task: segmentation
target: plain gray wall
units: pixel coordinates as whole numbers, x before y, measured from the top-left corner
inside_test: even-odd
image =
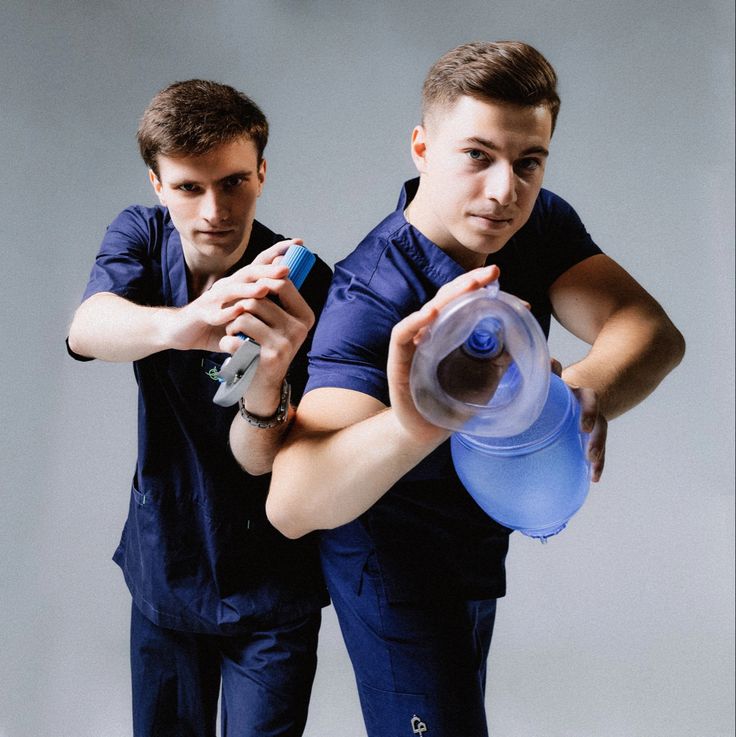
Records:
[[[519,38],[536,45],[558,69],[563,103],[545,184],[573,203],[597,242],[641,281],[665,307],[689,341],[686,360],[645,403],[611,425],[605,476],[567,530],[544,546],[515,534],[509,559],[509,596],[501,603],[490,663],[488,705],[492,734],[503,737],[723,737],[734,731],[733,254],[734,22],[732,2],[551,1],[279,1],[6,1],[0,11],[0,105],[3,376],[0,614],[0,737],[125,737],[130,734],[127,640],[129,595],[111,558],[126,514],[128,485],[134,462],[135,388],[130,365],[78,364],[65,357],[63,341],[105,226],[127,204],[154,202],[133,140],[137,119],[154,92],[172,81],[197,76],[229,82],[252,95],[270,117],[269,172],[258,218],[284,232],[300,237],[334,263],[394,206],[402,181],[414,174],[408,150],[410,129],[417,122],[419,90],[426,69],[440,54],[465,40]],[[352,675],[331,609],[327,609],[308,737],[363,735]],[[556,330],[551,338],[553,353],[569,363],[585,348]]]

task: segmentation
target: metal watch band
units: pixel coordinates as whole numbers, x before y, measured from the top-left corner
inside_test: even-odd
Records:
[[[291,390],[290,385],[286,379],[282,383],[280,402],[278,407],[274,414],[268,417],[262,417],[252,414],[245,408],[242,396],[239,401],[239,408],[241,417],[249,424],[261,429],[267,429],[272,428],[281,424],[287,419],[289,407]]]

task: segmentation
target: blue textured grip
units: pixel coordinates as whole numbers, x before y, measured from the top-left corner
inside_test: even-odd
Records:
[[[294,244],[289,247],[279,265],[285,265],[289,267],[289,272],[288,277],[294,284],[297,289],[300,289],[316,260],[316,255],[303,246]],[[238,332],[237,336],[246,339],[246,335]]]
[[[299,290],[316,260],[316,256],[305,247],[300,245],[291,245],[287,250],[280,265],[285,265],[289,267],[289,277],[298,290]]]

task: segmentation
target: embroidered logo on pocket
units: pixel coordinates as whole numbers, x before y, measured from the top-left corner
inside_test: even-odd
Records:
[[[421,735],[429,731],[428,730],[427,726],[419,716],[415,715],[411,718],[411,723],[412,733],[415,735]]]

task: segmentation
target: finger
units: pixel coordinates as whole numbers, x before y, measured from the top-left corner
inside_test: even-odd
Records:
[[[277,327],[290,318],[272,300],[255,299],[257,300],[245,299],[233,306],[237,311],[233,319],[226,327],[226,332],[230,334],[245,333],[249,335],[254,322],[271,327]]]
[[[436,320],[440,311],[428,303],[418,311],[409,315],[394,326],[390,342],[398,348],[403,350],[408,349],[413,353],[417,342],[417,338],[425,333],[427,328]]]
[[[264,278],[281,279],[286,277],[288,273],[288,267],[282,265],[269,263],[267,264],[255,262],[239,269],[230,276],[220,280],[213,285],[213,288],[227,289],[234,284],[254,282]]]
[[[486,286],[498,278],[500,271],[496,265],[478,268],[464,274],[441,287],[434,298],[427,303],[435,307],[440,310],[450,302],[462,295]]]
[[[585,388],[571,387],[579,402],[581,411],[580,426],[582,432],[591,433],[595,427],[599,416],[599,412],[597,395],[595,391],[589,388]]]
[[[440,288],[435,297],[426,303],[421,309],[405,318],[394,326],[391,343],[405,350],[409,348],[413,354],[418,335],[424,333],[429,325],[436,319],[443,307],[458,297],[467,292],[473,291],[490,283],[498,277],[499,271],[496,265],[473,270],[457,278]]]
[[[277,296],[281,307],[289,314],[298,320],[307,324],[311,327],[314,322],[314,313],[304,298],[291,280],[283,279],[272,285],[272,293]]]
[[[605,454],[608,422],[602,415],[599,415],[596,425],[590,435],[587,452],[587,457],[591,464],[591,481],[598,482],[601,478],[605,462]]]
[[[243,343],[243,338],[232,335],[225,335],[220,339],[219,344],[220,351],[224,353],[234,354]]]
[[[291,245],[303,245],[303,240],[299,238],[294,238],[278,242],[262,252],[255,257],[252,263],[257,265],[264,264],[273,264],[275,259],[280,259],[285,253]]]
[[[303,322],[312,323],[315,318],[310,307],[291,281],[287,279],[274,279],[265,277],[250,285],[241,285],[239,292],[243,296],[237,300],[243,312],[249,312],[260,315],[265,318],[269,315],[287,315]],[[277,299],[262,299],[266,296]]]
[[[307,326],[295,320],[279,310],[281,317],[276,324],[270,324],[263,321],[260,316],[252,313],[245,313],[227,327],[227,332],[231,335],[235,331],[246,335],[260,345],[260,360],[262,364],[268,364],[271,369],[278,366],[284,373],[309,332]]]
[[[268,281],[264,280],[263,281],[250,284],[244,284],[236,285],[221,295],[217,304],[220,311],[228,311],[228,321],[233,319],[243,311],[242,304],[249,300],[264,300],[270,293]],[[223,323],[222,316],[218,316],[218,325]]]
[[[299,346],[305,338],[313,322],[313,316],[310,312],[310,321],[302,321],[292,316],[272,300],[247,300],[240,305],[241,313],[225,328],[228,334],[244,333],[263,346],[277,347],[280,351],[284,342],[289,342]]]
[[[273,300],[266,300],[263,298],[278,294],[286,281],[282,279],[275,279],[268,277],[263,277],[256,281],[257,282],[232,285],[227,293],[228,299],[222,302],[227,306],[238,303],[246,304],[253,300],[253,305],[257,301],[269,301],[273,304]]]

